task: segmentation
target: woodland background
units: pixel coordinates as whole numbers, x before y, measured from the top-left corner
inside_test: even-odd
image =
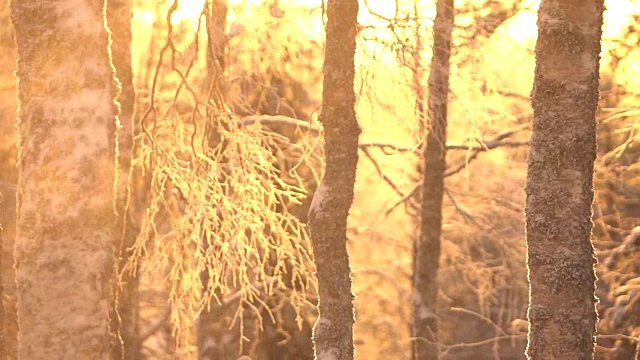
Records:
[[[129,236],[137,239],[138,260],[126,265],[138,271],[136,296],[125,299],[136,312],[134,358],[164,359],[196,355],[203,331],[211,336],[219,358],[233,359],[244,355],[259,359],[313,359],[310,331],[316,316],[313,272],[304,225],[310,200],[317,186],[323,163],[317,116],[321,101],[325,11],[321,1],[266,1],[228,0],[226,15],[219,30],[227,40],[224,61],[225,86],[219,89],[225,106],[247,130],[223,129],[233,134],[226,146],[239,148],[223,155],[248,165],[244,172],[257,175],[249,182],[238,178],[244,193],[213,209],[207,206],[219,188],[206,187],[207,172],[192,165],[201,152],[193,139],[207,139],[204,120],[211,110],[200,105],[215,72],[207,67],[207,40],[202,1],[174,2],[134,0],[131,5],[131,63],[135,96],[133,160],[129,182]],[[537,1],[460,0],[455,2],[456,15],[451,58],[446,175],[439,282],[440,343],[443,359],[524,359],[528,293],[523,214],[526,161],[532,116],[529,94],[533,83]],[[428,77],[435,9],[432,1],[361,1],[358,23],[356,62],[357,117],[363,129],[354,199],[348,229],[356,313],[355,336],[358,359],[410,359],[412,243],[417,235],[418,209],[414,199],[419,183],[420,144],[424,131],[416,115],[416,102],[421,93],[415,81]],[[597,357],[629,360],[640,355],[640,230],[640,173],[637,126],[640,85],[640,2],[629,0],[606,1],[600,71],[601,98],[598,113],[598,159],[596,164],[593,242],[598,256],[599,335]],[[3,229],[2,278],[5,319],[2,335],[8,359],[16,355],[15,301],[11,251],[15,234],[15,195],[17,181],[15,45],[6,0],[0,0],[0,211]],[[270,259],[287,264],[289,280],[268,280],[257,286],[255,280],[277,276],[273,261],[263,268],[250,261],[252,252],[240,246],[228,245],[222,256],[200,259],[189,257],[180,243],[213,232],[231,239],[243,236],[260,244],[260,235],[247,236],[252,221],[267,223],[281,213],[288,225],[282,232],[281,250]],[[198,293],[201,277],[204,263],[231,269],[228,278],[215,278],[220,287],[211,293],[222,302],[196,320],[203,305]],[[211,213],[227,220],[198,228],[193,221]],[[176,273],[175,263],[196,265]]]

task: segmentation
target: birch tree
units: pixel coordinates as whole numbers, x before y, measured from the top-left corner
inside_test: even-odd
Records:
[[[13,248],[15,236],[15,199],[17,176],[17,170],[15,166],[17,134],[14,127],[17,107],[17,99],[15,93],[15,79],[14,75],[16,54],[13,29],[9,12],[9,0],[0,0],[0,160],[0,191],[1,195],[0,206],[0,226],[3,232],[0,256],[1,265],[0,270],[0,286],[3,291],[0,295],[0,306],[3,310],[3,319],[0,323],[0,359],[17,357],[17,327],[15,303],[15,275],[13,267]]]
[[[114,221],[114,176],[117,107],[115,99],[117,87],[108,51],[109,36],[105,26],[105,3],[67,0],[12,0],[11,15],[15,29],[18,54],[18,77],[20,149],[19,169],[17,236],[15,248],[19,323],[19,357],[23,359],[110,359],[114,338],[110,332],[109,309],[114,261],[112,229]]]
[[[530,285],[529,326],[527,359],[592,359],[594,355],[594,337],[597,319],[595,289],[594,250],[590,239],[592,227],[593,175],[596,152],[596,111],[598,99],[599,57],[604,0],[542,0],[538,15],[539,34],[535,51],[536,65],[532,97],[534,115],[526,184],[526,216],[527,257]]]
[[[328,0],[322,109],[320,117],[324,130],[324,151],[326,162],[325,173],[315,194],[309,210],[308,222],[311,235],[318,279],[319,315],[314,327],[313,337],[316,359],[353,359],[354,354],[353,333],[354,315],[351,273],[347,248],[347,219],[354,195],[354,187],[358,157],[358,140],[361,130],[356,118],[355,107],[354,77],[355,73],[354,63],[356,30],[358,7],[358,0]]]
[[[430,74],[428,82],[427,123],[427,134],[423,150],[424,165],[423,172],[420,235],[414,247],[413,302],[414,307],[413,318],[413,338],[412,355],[413,359],[438,360],[438,333],[437,312],[438,277],[442,221],[442,205],[444,190],[444,179],[446,167],[446,148],[447,106],[449,86],[449,69],[451,49],[451,39],[454,19],[453,0],[438,0],[436,4],[437,13],[433,29],[434,40]]]
[[[5,316],[4,303],[2,300],[4,297],[4,288],[1,280],[0,283],[0,329],[3,329],[3,325],[5,320]],[[3,330],[0,336],[0,359],[4,359],[7,358],[6,349],[6,339],[4,335],[4,331]],[[2,266],[2,254],[4,253],[3,246],[3,233],[2,224],[0,224],[0,275],[3,275]],[[0,204],[2,200],[3,195],[0,192]]]

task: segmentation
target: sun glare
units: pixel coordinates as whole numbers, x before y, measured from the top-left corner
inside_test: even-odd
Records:
[[[180,2],[176,10],[173,14],[172,18],[175,21],[188,21],[196,25],[203,9],[204,4],[204,0],[189,0]]]

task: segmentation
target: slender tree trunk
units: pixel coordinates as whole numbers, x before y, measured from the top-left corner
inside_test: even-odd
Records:
[[[594,250],[590,240],[592,227],[593,171],[596,154],[596,112],[598,96],[599,59],[603,8],[603,0],[542,0],[538,18],[539,34],[535,50],[536,64],[532,101],[534,116],[526,184],[526,216],[527,257],[530,285],[530,301],[528,315],[530,323],[527,352],[527,359],[592,359],[594,355],[594,338],[597,319],[595,289]]]
[[[207,70],[207,79],[206,86],[209,99],[216,103],[220,104],[224,101],[221,90],[223,85],[226,68],[226,20],[228,8],[227,0],[208,0],[206,17],[207,25],[207,54],[206,58]],[[224,357],[227,349],[223,334],[229,331],[229,325],[224,315],[225,306],[212,301],[210,307],[203,309],[198,318],[196,329],[196,333],[198,353],[198,360],[216,360]],[[211,149],[218,147],[222,140],[218,127],[220,125],[215,120],[214,110],[208,110],[209,123],[208,142]],[[204,271],[199,275],[206,292],[209,281],[208,271]],[[218,298],[222,298],[222,294],[218,294]]]
[[[112,35],[111,55],[113,64],[116,70],[116,75],[120,83],[120,90],[117,100],[120,105],[118,136],[118,177],[116,201],[117,219],[114,229],[115,248],[119,249],[118,272],[122,276],[119,280],[112,309],[117,311],[111,315],[113,323],[113,330],[119,337],[122,344],[122,349],[116,349],[115,357],[133,360],[140,358],[140,345],[138,341],[138,279],[129,272],[122,272],[130,256],[129,250],[132,246],[137,234],[128,218],[130,214],[127,204],[127,190],[130,176],[133,144],[134,125],[133,121],[135,98],[131,60],[131,20],[132,12],[130,0],[107,0],[107,23]]]
[[[444,191],[444,175],[446,168],[446,144],[447,110],[452,29],[454,20],[453,0],[438,0],[436,4],[437,12],[433,30],[434,38],[432,64],[428,82],[428,116],[426,141],[423,148],[424,168],[422,192],[420,235],[414,247],[414,272],[413,279],[414,293],[413,297],[414,313],[412,357],[417,360],[436,360],[439,355],[437,334],[438,330],[437,314],[438,276],[440,252],[442,213],[442,203]]]
[[[208,86],[209,90],[214,92],[211,97],[218,97],[226,70],[227,70],[226,47],[227,49],[226,26],[226,21],[228,9],[227,0],[208,0],[210,3],[207,9],[207,70]]]
[[[358,159],[358,139],[361,131],[355,115],[354,64],[356,30],[358,7],[358,0],[328,0],[322,110],[320,117],[324,130],[326,167],[324,176],[315,194],[309,210],[309,225],[318,278],[319,317],[314,327],[313,337],[316,359],[333,359],[337,360],[354,359],[353,333],[354,315],[351,273],[347,248],[347,217],[353,201],[356,170]]]
[[[109,38],[105,25],[104,2],[86,2],[55,0],[11,0],[11,12],[16,34],[20,108],[19,117],[20,143],[17,234],[15,250],[19,325],[19,358],[32,360],[45,359],[107,359],[111,357],[114,338],[110,332],[109,307],[114,266],[114,255],[112,231],[114,220],[114,189],[115,139],[117,108],[115,101],[117,87],[108,52]]]

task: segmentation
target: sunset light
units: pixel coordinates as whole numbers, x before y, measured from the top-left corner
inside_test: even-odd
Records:
[[[249,0],[0,0],[0,360],[78,359],[239,360],[491,360],[640,359],[640,134],[640,0]]]

